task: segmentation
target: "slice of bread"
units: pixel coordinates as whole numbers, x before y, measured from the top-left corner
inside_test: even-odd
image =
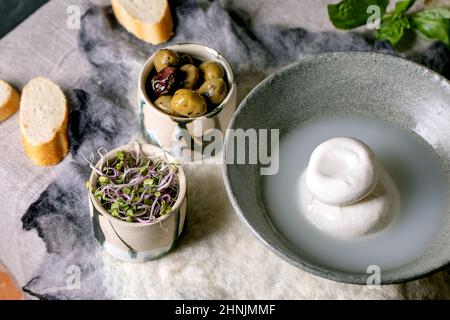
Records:
[[[112,0],[112,9],[117,19],[124,28],[138,38],[146,42],[156,45],[168,41],[172,35],[173,23],[169,5],[167,0]]]
[[[23,299],[23,296],[20,289],[16,286],[15,282],[12,277],[8,274],[4,268],[0,265],[0,300],[16,300]]]
[[[68,152],[69,147],[67,130],[68,122],[68,108],[67,101],[61,89],[55,84],[46,78],[38,77],[30,81],[23,89],[20,105],[20,128],[22,139],[26,154],[36,165],[45,166],[54,165],[60,162]]]
[[[19,109],[20,101],[20,94],[10,85],[4,81],[0,79],[0,122],[6,119],[15,113]]]

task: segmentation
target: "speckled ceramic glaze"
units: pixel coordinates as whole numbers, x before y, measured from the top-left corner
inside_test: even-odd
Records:
[[[242,102],[230,124],[231,129],[262,129],[279,128],[281,136],[302,124],[323,118],[360,116],[379,119],[410,132],[415,132],[431,146],[442,167],[447,182],[450,182],[450,83],[443,77],[424,67],[407,60],[384,54],[365,52],[349,52],[345,53],[329,53],[305,58],[284,68],[273,74],[256,87]],[[260,240],[289,262],[309,272],[333,280],[366,285],[369,274],[339,271],[318,264],[289,241],[272,223],[264,203],[259,165],[246,165],[224,164],[224,178],[228,194],[238,215]],[[450,260],[450,221],[448,213],[444,224],[424,254],[407,264],[383,272],[381,276],[381,284],[404,282],[428,275],[448,265]],[[231,135],[226,136],[224,157],[227,157],[227,148],[231,140]]]
[[[173,206],[172,213],[159,218],[151,223],[130,223],[111,216],[101,205],[91,192],[89,192],[89,203],[94,235],[99,243],[103,246],[108,253],[117,258],[129,262],[142,262],[156,259],[170,251],[176,244],[178,239],[182,232],[185,220],[187,207],[186,188],[186,180],[184,172],[180,165],[178,174],[180,186],[178,199]],[[141,148],[143,154],[153,157],[168,157],[169,161],[173,161],[175,159],[158,147],[144,143]],[[114,158],[118,151],[126,151],[130,150],[130,145],[125,145],[109,152],[104,156],[108,159]],[[93,171],[89,180],[92,186],[96,185],[98,178],[98,174]]]
[[[237,90],[233,72],[229,63],[219,52],[204,45],[192,43],[186,43],[169,46],[165,48],[181,53],[187,54],[201,61],[214,61],[220,64],[224,68],[228,82],[228,93],[224,100],[210,112],[202,116],[194,118],[178,117],[168,115],[155,106],[148,96],[145,88],[145,84],[148,76],[154,66],[154,59],[156,52],[149,58],[142,68],[139,79],[138,88],[138,97],[140,106],[142,127],[144,135],[149,143],[160,146],[178,156],[186,149],[190,152],[193,147],[193,143],[201,143],[201,136],[207,133],[211,129],[219,129],[224,133],[236,108]]]

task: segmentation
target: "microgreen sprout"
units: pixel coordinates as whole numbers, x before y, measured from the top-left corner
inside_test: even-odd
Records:
[[[99,175],[97,182],[94,186],[88,181],[86,186],[107,212],[114,217],[128,222],[149,223],[164,215],[170,214],[178,196],[179,190],[178,169],[180,163],[171,163],[164,157],[147,157],[141,152],[139,143],[132,144],[133,150],[117,152],[114,158],[107,160],[105,156],[107,152],[105,148],[101,148],[97,151],[101,158],[97,168],[93,163],[93,156],[89,159],[83,157],[89,164],[91,169]]]

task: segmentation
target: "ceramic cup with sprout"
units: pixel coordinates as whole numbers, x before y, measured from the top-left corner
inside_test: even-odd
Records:
[[[178,157],[188,152],[201,150],[205,143],[203,137],[208,136],[212,129],[218,129],[224,135],[232,116],[236,108],[237,98],[237,90],[233,72],[229,63],[220,53],[213,49],[200,44],[190,43],[186,43],[169,46],[163,49],[169,49],[181,54],[181,52],[201,61],[213,61],[219,63],[225,71],[227,80],[228,92],[224,100],[211,111],[199,117],[194,118],[178,117],[167,114],[154,105],[153,101],[149,97],[146,91],[146,83],[149,75],[154,67],[154,60],[156,52],[148,59],[142,68],[139,79],[138,88],[138,98],[140,109],[142,127],[144,135],[149,143],[160,146],[169,151]]]
[[[93,192],[89,191],[89,199],[90,213],[95,237],[108,253],[115,257],[128,262],[142,262],[152,260],[160,257],[170,251],[176,244],[182,232],[186,215],[187,202],[186,191],[186,178],[183,169],[179,165],[177,174],[179,183],[179,190],[177,199],[172,208],[172,213],[161,216],[150,223],[127,222],[113,216],[107,212],[94,195]],[[135,142],[115,149],[105,154],[103,159],[96,164],[96,168],[101,168],[104,161],[114,159],[118,151],[128,152],[139,148],[143,155],[150,158],[156,157],[166,159],[170,162],[175,162],[175,159],[160,148],[149,144],[140,144]],[[91,186],[96,187],[99,175],[94,169],[90,176],[89,182]]]

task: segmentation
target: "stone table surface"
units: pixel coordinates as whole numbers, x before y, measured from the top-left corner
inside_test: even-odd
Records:
[[[399,285],[392,285],[375,288],[333,282],[313,276],[287,263],[261,244],[240,221],[229,203],[222,180],[221,167],[217,165],[206,165],[201,167],[188,167],[189,185],[196,185],[195,196],[190,194],[189,217],[186,234],[175,251],[161,260],[142,264],[131,264],[119,262],[105,253],[101,253],[103,280],[107,298],[146,298],[151,299],[168,298],[183,298],[292,299],[311,299],[438,298],[450,298],[448,269],[430,277]],[[56,177],[60,177],[68,167],[70,156],[57,166],[49,168],[34,167],[25,157],[20,140],[17,114],[0,124],[0,149],[2,156],[0,167],[1,189],[8,192],[0,192],[0,259],[14,275],[20,285],[24,286],[40,274],[42,264],[48,254],[46,246],[36,229],[28,231],[23,230],[21,218],[28,208]],[[34,76],[45,76],[56,82],[66,91],[79,86],[93,72],[92,66],[79,49],[78,30],[67,28],[67,7],[78,4],[83,11],[82,0],[52,0],[44,6],[0,41],[0,77],[20,89]],[[326,0],[264,0],[221,0],[222,5],[245,13],[252,23],[306,28],[312,31],[332,30],[325,9]],[[50,294],[57,289],[50,287],[42,290]],[[95,5],[105,3],[100,0],[92,1]],[[101,297],[92,292],[92,298]]]

